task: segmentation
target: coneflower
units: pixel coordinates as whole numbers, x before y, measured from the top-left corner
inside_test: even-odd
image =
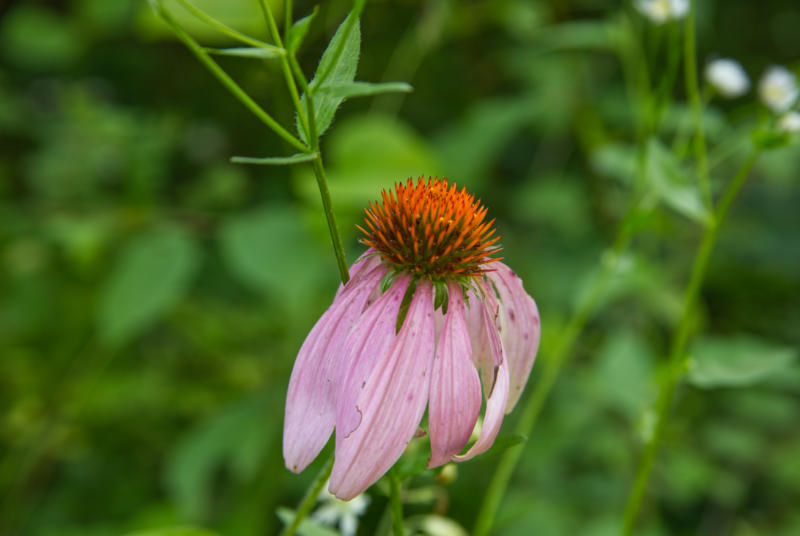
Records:
[[[288,389],[284,427],[283,454],[287,468],[300,473],[320,453],[335,427],[335,459],[328,490],[341,499],[352,499],[380,478],[397,460],[418,431],[426,409],[432,453],[428,467],[466,460],[486,451],[493,443],[505,414],[512,409],[524,388],[538,349],[540,325],[537,307],[514,272],[495,256],[501,249],[485,208],[472,195],[447,180],[418,178],[398,185],[366,210],[363,242],[369,248],[350,269],[351,280],[340,288],[333,302],[309,333],[297,356]],[[483,425],[476,441],[462,454],[477,423],[483,398],[487,399]]]

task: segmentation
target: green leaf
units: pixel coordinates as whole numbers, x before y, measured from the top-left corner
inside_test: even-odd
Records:
[[[314,238],[303,223],[301,214],[294,208],[282,206],[273,206],[249,213],[232,217],[222,225],[219,236],[224,259],[232,272],[243,283],[270,296],[290,307],[302,308],[305,300],[313,294],[321,270],[330,265],[318,262],[322,254],[313,246]]]
[[[341,536],[340,533],[332,529],[317,523],[306,517],[300,524],[297,530],[297,534],[304,536]],[[287,508],[281,507],[276,510],[277,517],[287,526],[292,523],[296,516],[296,512]]]
[[[667,205],[679,213],[689,218],[705,225],[711,221],[711,215],[703,203],[695,180],[690,179],[673,153],[666,148],[657,140],[653,139],[649,145],[647,168],[647,175],[651,186],[658,197]]]
[[[360,25],[358,17],[354,11],[344,20],[335,33],[322,56],[313,80],[309,83],[309,89],[314,95],[314,108],[317,133],[320,137],[325,132],[332,122],[335,114],[344,97],[323,94],[317,95],[316,90],[324,85],[331,86],[338,86],[353,82],[355,75],[360,52]],[[304,142],[309,143],[309,137],[297,117],[297,127],[299,135]],[[304,94],[301,105],[305,106],[306,99]]]
[[[100,338],[109,344],[123,344],[146,330],[181,299],[197,269],[199,258],[199,252],[194,242],[181,228],[174,225],[164,225],[152,229],[138,236],[126,245],[113,268],[102,292],[96,320]]]
[[[762,381],[792,366],[797,356],[797,349],[779,345],[748,335],[738,335],[730,337],[706,337],[697,341],[691,348],[688,377],[691,384],[701,388],[730,387],[743,387]]]
[[[272,45],[267,46],[255,47],[214,48],[205,48],[206,52],[213,54],[260,59],[270,59],[279,57],[285,52],[282,48]]]
[[[372,83],[366,82],[351,82],[346,84],[334,85],[326,85],[317,89],[314,94],[319,95],[339,97],[343,99],[375,95],[384,93],[401,92],[407,93],[413,91],[413,87],[409,84],[402,82]]]
[[[179,527],[168,527],[153,529],[133,533],[129,533],[125,536],[218,536],[218,533],[213,532],[203,528],[190,526],[181,526]]]
[[[276,438],[273,427],[263,425],[263,417],[276,402],[268,396],[254,395],[229,405],[216,414],[202,421],[185,435],[170,454],[165,474],[166,484],[183,517],[190,519],[200,519],[209,509],[216,483],[215,478],[224,468],[229,476],[241,483],[252,481],[257,475],[264,454]]]
[[[319,6],[315,6],[311,14],[296,21],[291,27],[289,36],[287,40],[287,47],[289,51],[294,52],[298,50],[307,34],[311,24],[318,13]]]
[[[311,161],[319,156],[318,152],[312,153],[299,153],[286,157],[251,157],[235,156],[231,158],[231,162],[235,164],[273,165],[290,165],[298,163],[307,162]]]

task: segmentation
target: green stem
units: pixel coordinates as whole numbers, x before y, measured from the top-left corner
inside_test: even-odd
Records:
[[[330,476],[332,469],[334,460],[332,456],[327,462],[314,481],[301,502],[296,511],[295,517],[290,525],[280,533],[280,536],[293,536],[303,520],[308,516],[317,500],[319,495]]]
[[[288,40],[292,25],[292,18],[293,4],[292,0],[284,0],[284,39]]]
[[[214,18],[195,6],[187,0],[177,0],[182,6],[198,18],[221,33],[246,44],[261,48],[272,48],[272,45],[246,35],[228,26]],[[165,10],[159,0],[159,9]]]
[[[684,58],[686,89],[691,108],[695,132],[694,139],[694,144],[697,167],[698,181],[705,204],[709,211],[713,211],[713,202],[710,181],[702,114],[703,105],[698,82],[696,59],[695,28],[695,2],[691,0],[691,6],[686,21],[684,36]]]
[[[314,171],[327,220],[341,279],[343,283],[349,282],[349,274],[340,235],[333,210],[330,193],[327,185],[327,181],[323,165],[321,156],[319,156],[312,161],[312,166]]]
[[[391,513],[393,532],[394,536],[404,536],[404,530],[403,514],[400,481],[394,470],[390,470],[388,475],[390,483],[390,497]]]
[[[572,348],[587,322],[600,303],[611,279],[618,267],[619,260],[630,243],[631,236],[628,232],[627,220],[634,214],[633,208],[620,225],[620,231],[612,252],[611,261],[592,283],[585,300],[583,300],[565,328],[549,360],[545,362],[542,374],[526,404],[513,433],[528,438],[553,387],[563,368],[569,360]],[[525,446],[525,441],[508,448],[503,454],[500,462],[493,475],[477,517],[473,535],[478,536],[487,536],[490,532],[494,519],[511,477]]]
[[[292,101],[302,125],[307,133],[310,131],[308,118],[302,105],[295,81],[293,76],[288,55],[286,52],[280,56],[281,67]],[[283,48],[283,42],[279,32],[268,0],[260,0],[261,8],[265,15],[269,29],[273,39],[278,47]],[[290,10],[290,5],[286,7]]]
[[[179,38],[224,86],[261,121],[292,146],[304,153],[314,152],[280,125],[249,96],[207,53],[177,22],[168,10],[159,3],[158,5],[161,16]]]
[[[632,534],[664,431],[673,403],[676,389],[685,371],[685,349],[691,326],[692,313],[700,291],[720,228],[728,212],[731,205],[749,174],[758,157],[759,153],[755,151],[741,167],[723,195],[716,212],[714,220],[707,227],[695,258],[689,283],[685,294],[682,314],[671,344],[670,355],[666,371],[661,382],[659,394],[656,404],[656,424],[640,458],[633,486],[624,513],[622,534],[626,536]]]

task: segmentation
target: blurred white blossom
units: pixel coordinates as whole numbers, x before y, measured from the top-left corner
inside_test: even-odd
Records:
[[[784,67],[780,66],[771,66],[764,74],[759,83],[759,94],[764,104],[776,113],[786,112],[797,100],[800,93],[795,74]]]
[[[677,20],[683,18],[688,14],[690,6],[689,0],[636,0],[635,5],[638,11],[656,24],[662,24],[670,20]]]
[[[789,133],[793,133],[800,132],[800,112],[794,111],[790,111],[781,116],[778,122],[778,130]]]
[[[750,88],[750,80],[740,63],[732,59],[725,58],[712,61],[706,66],[705,75],[707,80],[723,97],[730,98],[736,98],[746,93]]]
[[[310,516],[315,520],[323,524],[331,526],[338,526],[341,533],[345,536],[355,536],[358,526],[358,517],[362,515],[366,510],[369,504],[370,500],[368,496],[361,494],[349,501],[344,501],[337,498],[327,490],[327,484],[319,495],[320,507]]]

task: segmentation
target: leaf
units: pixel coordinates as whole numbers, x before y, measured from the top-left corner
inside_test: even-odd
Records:
[[[733,387],[741,387],[751,385],[766,379],[791,366],[797,357],[797,349],[779,345],[748,335],[737,335],[730,337],[715,337],[709,336],[699,340],[691,347],[688,378],[691,383],[700,388]]]
[[[275,438],[272,427],[264,424],[264,416],[275,402],[269,398],[257,395],[236,402],[195,426],[180,441],[170,455],[165,476],[167,486],[183,516],[192,520],[202,519],[210,504],[216,482],[215,477],[223,467],[229,469],[229,474],[240,483],[251,481],[256,475],[264,455]]]
[[[703,203],[700,196],[696,181],[690,179],[673,153],[666,148],[657,140],[653,139],[649,145],[647,168],[647,175],[651,186],[662,201],[677,212],[689,218],[705,225],[711,221],[711,215]]]
[[[336,85],[327,85],[319,88],[315,91],[315,95],[320,95],[340,97],[343,99],[375,95],[384,93],[401,92],[407,93],[413,91],[413,87],[409,84],[402,82],[373,83],[365,82],[349,82],[351,83]]]
[[[320,271],[326,266],[334,267],[320,262],[321,254],[313,245],[315,239],[303,224],[301,214],[293,208],[278,205],[230,218],[221,226],[219,238],[224,259],[232,273],[246,285],[266,293],[289,307],[302,307],[305,300],[313,294]]]
[[[280,47],[269,45],[270,46],[252,47],[216,48],[205,48],[205,51],[212,54],[232,56],[261,59],[270,59],[279,57],[285,52]]]
[[[312,153],[299,153],[286,157],[253,157],[235,156],[231,158],[231,162],[235,164],[273,165],[288,165],[311,161],[319,156],[318,152]]]
[[[304,536],[340,536],[340,533],[332,529],[317,523],[306,517],[300,524],[297,530],[297,534]],[[296,512],[290,509],[281,507],[276,510],[276,513],[279,519],[287,526],[292,523],[296,516]]]
[[[168,527],[152,529],[133,533],[129,533],[125,536],[218,536],[218,533],[213,532],[203,528],[190,526],[181,526],[179,527]]]
[[[311,14],[296,21],[291,27],[289,36],[287,40],[287,47],[290,52],[296,52],[299,48],[308,32],[310,26],[317,14],[320,6],[315,6]]]
[[[96,320],[100,338],[109,344],[123,344],[146,330],[181,299],[197,269],[199,258],[199,252],[194,242],[181,228],[174,225],[163,225],[152,229],[136,237],[124,247],[102,291]]]
[[[334,95],[316,95],[316,89],[324,85],[337,86],[353,82],[355,76],[360,50],[360,25],[358,17],[354,9],[342,23],[335,33],[322,56],[313,80],[309,83],[309,89],[314,95],[314,110],[318,136],[322,136],[330,125],[339,106],[344,98]],[[297,117],[297,131],[304,142],[309,143],[309,137]],[[301,98],[301,104],[306,107],[306,95]]]

